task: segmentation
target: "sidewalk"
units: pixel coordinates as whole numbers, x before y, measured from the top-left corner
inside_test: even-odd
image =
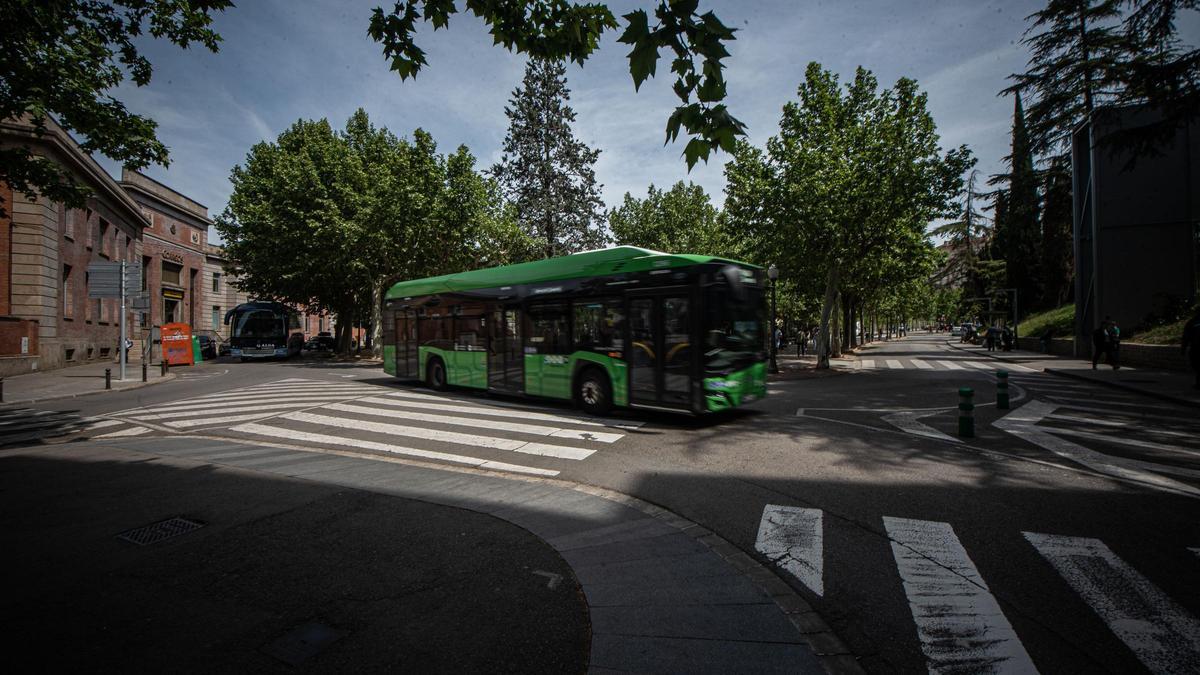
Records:
[[[15,405],[101,393],[105,391],[105,369],[111,369],[111,386],[113,391],[132,389],[173,380],[177,375],[173,372],[162,377],[159,364],[150,365],[147,370],[147,382],[141,380],[141,363],[138,359],[127,364],[125,381],[120,381],[120,363],[100,362],[4,378],[2,382],[2,399],[0,405]]]
[[[321,670],[381,670],[547,672],[862,672],[856,661],[810,606],[774,573],[717,535],[668,511],[618,493],[547,479],[529,479],[215,439],[178,437],[50,445],[0,452],[0,475],[22,478],[0,495],[0,523],[21,555],[13,576],[23,580],[11,599],[20,621],[5,621],[10,636],[44,664],[105,669],[205,664],[204,669],[277,670],[279,662]],[[202,528],[142,547],[120,540],[118,534],[175,516],[205,523]],[[51,507],[29,510],[50,495]]]
[[[1004,362],[1008,362],[1061,376],[1088,381],[1188,406],[1200,407],[1200,390],[1193,388],[1194,378],[1193,373],[1128,367],[1115,370],[1110,366],[1102,364],[1093,371],[1091,361],[1027,351],[988,352],[984,346],[959,343],[958,338],[947,338],[947,344],[955,349]]]

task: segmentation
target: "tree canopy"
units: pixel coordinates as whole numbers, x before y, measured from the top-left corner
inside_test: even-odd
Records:
[[[732,151],[736,138],[746,132],[743,124],[731,115],[723,102],[726,96],[723,59],[729,56],[724,43],[735,39],[735,29],[726,27],[714,13],[697,14],[699,0],[661,0],[653,10],[654,24],[646,10],[640,8],[624,15],[625,29],[618,41],[631,46],[628,58],[635,89],[656,73],[662,49],[674,54],[670,71],[676,76],[672,88],[680,102],[666,123],[666,142],[674,141],[682,129],[691,138],[683,150],[689,169],[716,149]],[[495,43],[511,51],[550,61],[570,60],[582,65],[597,48],[603,34],[620,26],[607,4],[598,3],[577,3],[566,0],[532,0],[528,2],[506,2],[499,0],[467,0],[463,9],[486,22]],[[403,79],[414,77],[427,63],[425,52],[416,45],[414,37],[419,21],[428,22],[437,30],[447,28],[451,17],[460,11],[455,0],[405,0],[395,2],[390,11],[374,8],[367,33],[381,45],[392,70]]]
[[[167,166],[169,159],[168,148],[155,137],[156,123],[147,116],[132,113],[110,92],[128,78],[138,87],[149,84],[154,68],[139,49],[139,38],[145,33],[187,49],[194,42],[216,53],[221,37],[211,29],[212,15],[233,4],[228,0],[4,0],[0,8],[0,120],[29,114],[38,132],[44,133],[46,117],[52,115],[63,128],[84,137],[80,147],[87,153],[98,152],[136,170],[152,163]],[[27,147],[0,148],[0,180],[20,192],[40,194],[73,207],[82,207],[91,191],[53,162],[34,155]]]
[[[722,226],[720,213],[701,186],[680,181],[666,191],[650,186],[643,200],[626,193],[622,204],[608,214],[608,222],[617,243],[675,253],[690,253],[728,256],[730,244]]]

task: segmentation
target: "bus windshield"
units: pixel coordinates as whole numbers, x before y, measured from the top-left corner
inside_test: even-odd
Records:
[[[745,286],[740,294],[731,293],[726,283],[707,288],[705,339],[705,371],[710,374],[726,373],[740,368],[761,357],[763,346],[762,321],[762,290]]]
[[[284,336],[286,332],[283,327],[283,317],[273,311],[265,309],[253,309],[236,314],[232,323],[232,336],[247,338],[278,338]]]

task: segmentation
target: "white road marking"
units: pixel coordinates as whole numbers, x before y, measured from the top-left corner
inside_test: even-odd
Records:
[[[1100,539],[1063,536],[1024,532],[1025,537],[1083,599],[1152,672],[1200,672],[1200,622],[1172,600],[1161,590],[1117,556]]]
[[[59,411],[41,410],[36,411],[32,410],[20,410],[13,414],[5,415],[0,418],[7,421],[0,422],[0,426],[6,426],[24,423],[33,418],[54,414],[59,414]]]
[[[448,403],[457,403],[471,405],[476,405],[476,402],[466,399],[431,395],[408,391],[393,391],[384,395],[390,397]],[[645,423],[640,421],[624,419],[592,417],[585,418],[567,417],[582,424],[594,423],[610,427],[625,429],[636,429],[642,427]],[[522,405],[505,401],[489,400],[484,403],[478,403],[479,406],[485,406],[489,409],[502,408],[524,412],[530,412],[530,405]]]
[[[1193,547],[1189,548],[1189,550],[1198,556],[1200,556],[1200,547]]]
[[[920,369],[933,369],[933,366],[929,364],[923,360],[914,358],[910,360],[913,365]]]
[[[905,411],[882,416],[883,420],[910,434],[957,443],[962,443],[960,439],[941,432],[919,421],[920,418],[935,415],[942,411],[929,412],[923,411]]]
[[[232,390],[205,396],[191,398],[174,402],[175,405],[201,403],[224,400],[245,400],[281,398],[293,396],[324,396],[329,397],[365,395],[381,393],[383,389],[377,388],[352,387],[354,388],[309,388],[274,392],[262,390],[250,391]]]
[[[151,429],[144,427],[135,426],[95,436],[96,439],[111,438],[129,437],[142,435],[151,432]]]
[[[963,370],[964,368],[956,362],[952,361],[942,360],[938,360],[937,363],[941,365],[945,368],[951,370]]]
[[[558,471],[485,460],[472,457],[447,453],[423,450],[390,444],[328,435],[311,433],[253,423],[248,423],[234,427],[232,431],[289,440],[346,447],[357,449],[368,449],[406,456],[468,465],[486,469],[546,476],[558,476]]]
[[[1181,471],[1173,467],[1137,460],[1115,457],[1094,451],[1053,434],[1054,428],[1037,426],[1038,422],[1052,413],[1056,408],[1054,404],[1038,400],[1033,400],[994,422],[994,426],[1058,455],[1098,472],[1156,488],[1200,498],[1200,489],[1160,475],[1155,471]]]
[[[340,418],[301,412],[284,414],[280,418],[345,429],[349,429],[463,445],[474,447],[482,447],[575,460],[583,460],[596,452],[588,449],[528,442],[519,440],[484,436],[402,425],[371,422],[355,419]]]
[[[1059,406],[1063,408],[1068,408],[1073,411],[1077,411],[1110,417],[1114,417],[1135,418],[1139,420],[1146,419],[1150,419],[1174,422],[1192,422],[1194,418],[1189,416],[1166,415],[1162,415],[1150,413],[1132,412],[1126,412],[1122,410],[1104,409],[1091,407],[1084,405],[1077,405],[1064,403],[1060,403]]]
[[[540,570],[533,570],[532,574],[544,577],[548,579],[547,586],[548,589],[553,590],[557,588],[562,579],[562,575],[556,573]]]
[[[102,419],[90,422],[87,426],[82,429],[82,431],[90,431],[97,430],[126,423],[120,420]]]
[[[27,431],[37,429],[48,429],[52,431],[56,428],[62,428],[75,427],[87,421],[83,418],[68,416],[51,419],[39,419],[34,421],[17,424],[3,429],[4,433]]]
[[[1200,450],[1177,445],[1169,445],[1124,437],[1118,435],[1099,433],[1067,428],[1051,427],[1044,427],[1053,433],[1063,435],[1069,435],[1098,441],[1167,452],[1178,452],[1195,455],[1200,454]],[[1157,433],[1174,434],[1186,438],[1195,438],[1196,434],[1188,434],[1173,432],[1158,432],[1147,429],[1148,433]],[[1195,474],[1200,477],[1200,470]]]
[[[323,402],[334,402],[338,399],[332,400],[325,398],[314,401],[294,400],[284,403],[257,403],[238,405],[207,406],[198,410],[187,409],[182,411],[166,410],[160,413],[132,415],[125,415],[131,419],[145,421],[171,420],[207,416],[221,416],[229,414],[256,411],[266,412],[318,406]]]
[[[1074,398],[1053,394],[1043,396],[1050,400],[1058,402],[1064,407],[1080,410],[1091,410],[1108,414],[1118,413],[1120,409],[1127,409],[1131,408],[1137,411],[1144,409],[1171,410],[1179,410],[1178,407],[1167,405],[1147,404],[1134,399],[1106,399],[1093,395],[1088,395],[1083,398]],[[1108,409],[1094,407],[1107,405]],[[1075,404],[1076,400],[1082,403]],[[1142,416],[1139,411],[1138,417]]]
[[[533,420],[555,422],[579,426],[588,426],[605,427],[603,423],[571,417],[514,409],[437,403],[421,401],[410,401],[398,399],[391,395],[385,397],[362,398],[359,402],[406,408],[415,408],[421,410],[437,410],[449,412],[456,412],[499,417],[510,417]]]
[[[948,523],[885,517],[884,522],[923,650],[931,673],[970,672],[995,672],[1032,673],[1036,668],[996,600]]]
[[[216,425],[226,424],[236,422],[242,422],[269,417],[275,414],[270,412],[263,412],[259,413],[223,416],[219,417],[207,417],[198,419],[173,421],[165,422],[165,426],[178,429],[194,428],[199,426]]]
[[[861,370],[862,369],[873,369],[875,364],[875,360],[870,359],[859,360]]]
[[[888,359],[890,360],[886,360],[887,366],[891,369],[903,369],[904,367],[900,361],[896,360]]]
[[[977,361],[964,361],[965,364],[971,367],[982,370],[987,371],[991,371],[996,370],[991,362]]]
[[[582,430],[564,429],[559,427],[463,417],[434,413],[427,413],[408,410],[383,410],[355,404],[337,403],[322,408],[385,417],[392,419],[396,418],[486,429],[495,429],[523,433],[606,443],[611,443],[624,438],[623,434]],[[367,398],[361,399],[355,403],[380,403],[390,406],[393,402],[386,399]]]
[[[793,507],[769,504],[764,508],[757,535],[755,548],[774,563],[792,574],[819,596],[823,596],[823,512],[819,509]]]

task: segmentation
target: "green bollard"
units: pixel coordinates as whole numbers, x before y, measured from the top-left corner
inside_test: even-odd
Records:
[[[959,409],[959,436],[969,438],[975,437],[975,429],[973,413],[974,408],[973,399],[973,389],[966,387],[961,387],[959,391],[960,402],[958,407]]]
[[[996,399],[997,409],[1009,409],[1008,375],[1007,371],[1000,370],[996,372],[997,382],[997,392]]]

